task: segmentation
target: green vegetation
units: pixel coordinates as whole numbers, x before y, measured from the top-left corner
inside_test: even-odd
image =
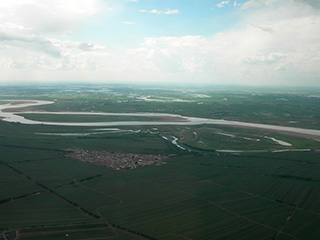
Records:
[[[277,240],[296,239],[317,240],[320,235],[320,143],[317,137],[285,134],[272,131],[209,125],[189,126],[143,126],[119,127],[119,131],[98,130],[94,127],[69,127],[19,124],[0,121],[0,232],[7,233],[17,231],[20,240],[97,239],[209,239],[264,239]],[[269,93],[256,90],[252,92],[201,91],[196,93],[191,91],[120,88],[113,87],[106,91],[101,88],[86,90],[82,88],[69,92],[56,88],[39,89],[29,88],[9,88],[0,90],[24,99],[56,100],[56,104],[36,107],[50,111],[160,112],[175,113],[188,116],[222,118],[320,129],[318,104],[319,98],[307,97],[313,93]],[[122,171],[112,170],[66,157],[66,148],[79,148],[87,150],[168,155],[167,164]],[[28,114],[28,118],[55,121],[76,121],[94,121],[86,117],[39,115]],[[292,146],[282,146],[264,136],[273,137],[292,144]],[[138,96],[151,96],[150,99],[164,100],[168,102],[153,102],[141,100]],[[239,150],[233,153],[220,152],[216,150]],[[176,102],[176,98],[195,102]],[[121,120],[115,116],[112,121]],[[175,146],[174,137],[178,139]],[[102,117],[106,122],[108,117]],[[81,90],[81,94],[74,93]],[[267,112],[272,114],[262,115]]]
[[[56,122],[102,122],[123,121],[162,121],[165,120],[159,117],[149,117],[127,116],[103,116],[81,115],[65,115],[45,114],[18,114],[28,119],[33,120],[39,121]]]

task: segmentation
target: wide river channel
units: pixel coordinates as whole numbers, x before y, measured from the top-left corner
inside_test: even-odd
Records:
[[[55,103],[50,101],[26,100],[1,100],[9,103],[0,105],[0,118],[2,121],[22,123],[23,124],[38,124],[47,125],[62,126],[103,127],[120,126],[163,125],[199,125],[203,124],[222,125],[240,127],[245,127],[270,130],[316,136],[320,136],[320,130],[291,127],[254,123],[231,121],[220,119],[213,119],[189,117],[174,114],[158,113],[114,113],[92,112],[57,112],[35,111],[26,111],[24,108],[37,106],[51,104]],[[51,122],[31,120],[17,114],[48,114],[71,115],[81,115],[104,116],[121,116],[154,117],[162,117],[164,121],[123,121],[101,122]]]

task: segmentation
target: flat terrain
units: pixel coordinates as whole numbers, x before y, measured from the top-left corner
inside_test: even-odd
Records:
[[[103,116],[81,115],[60,115],[40,114],[18,114],[28,119],[39,121],[43,121],[64,122],[101,122],[122,121],[164,121],[165,119],[166,118],[156,117],[139,117],[133,116],[135,117],[129,116]]]
[[[17,124],[0,121],[0,232],[8,239],[44,240],[49,239],[166,239],[274,239],[278,240],[297,239],[320,239],[320,138],[302,136],[271,131],[210,125],[188,126],[139,126],[106,128],[88,127],[67,127]],[[188,116],[235,120],[307,128],[320,129],[320,101],[315,92],[306,91],[283,93],[279,91],[245,90],[183,90],[147,89],[108,86],[99,88],[77,87],[66,92],[61,88],[8,88],[0,90],[0,99],[28,99],[55,100],[56,104],[36,107],[35,110],[60,111],[143,112],[173,113]],[[165,164],[160,164],[121,170],[100,166],[97,160],[90,162],[93,156],[110,159],[116,156],[134,156],[132,161],[136,164],[146,156],[161,156],[165,156]],[[45,121],[60,121],[55,116],[45,115]],[[82,151],[94,152],[82,162]],[[76,157],[70,155],[70,149],[80,149]]]

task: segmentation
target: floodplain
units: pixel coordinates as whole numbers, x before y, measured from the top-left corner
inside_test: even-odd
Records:
[[[3,239],[167,239],[320,239],[320,137],[315,135],[281,132],[276,130],[208,124],[190,125],[140,125],[103,127],[78,126],[30,125],[0,120],[0,226]],[[281,92],[280,90],[242,89],[216,89],[212,90],[194,89],[167,89],[118,86],[73,86],[69,87],[39,87],[21,88],[13,87],[0,89],[0,104],[7,104],[12,99],[53,101],[54,104],[31,107],[28,111],[59,112],[63,111],[80,112],[128,113],[164,113],[192,117],[248,122],[320,130],[320,94],[315,90]],[[68,155],[68,149],[80,149],[89,153],[104,152],[104,156],[138,156],[165,156],[165,164],[160,164],[134,168],[115,169],[79,159]],[[80,116],[22,113],[25,118],[38,121],[62,122],[137,121],[159,121],[158,117],[153,118],[120,116]]]

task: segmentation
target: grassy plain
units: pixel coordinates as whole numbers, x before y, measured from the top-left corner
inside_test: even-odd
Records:
[[[64,115],[44,114],[18,114],[28,119],[39,121],[43,121],[62,122],[102,122],[123,121],[161,121],[165,119],[158,117],[150,117],[128,116],[103,116],[81,115]]]
[[[2,232],[19,231],[19,239],[31,240],[38,239],[203,239],[271,239],[279,240],[292,239],[319,239],[320,233],[320,143],[316,137],[291,135],[272,131],[207,125],[195,126],[143,126],[119,127],[120,132],[102,131],[97,135],[96,127],[69,127],[26,125],[0,121],[0,227]],[[320,98],[312,97],[314,92],[294,93],[268,93],[261,91],[193,91],[121,88],[117,87],[90,88],[76,88],[68,92],[58,88],[10,88],[3,92],[2,100],[11,98],[53,100],[57,103],[36,108],[51,111],[155,112],[177,113],[188,116],[220,118],[320,129],[318,105]],[[170,155],[166,165],[141,168],[123,171],[116,171],[65,157],[66,148],[80,148],[89,150]],[[280,145],[264,136],[272,137],[291,143],[292,147]],[[178,137],[178,143],[184,150],[171,143],[173,136]],[[150,101],[140,100],[142,95],[161,101]],[[217,150],[237,150],[242,152],[229,153],[217,152]],[[58,135],[70,133],[77,135]]]

